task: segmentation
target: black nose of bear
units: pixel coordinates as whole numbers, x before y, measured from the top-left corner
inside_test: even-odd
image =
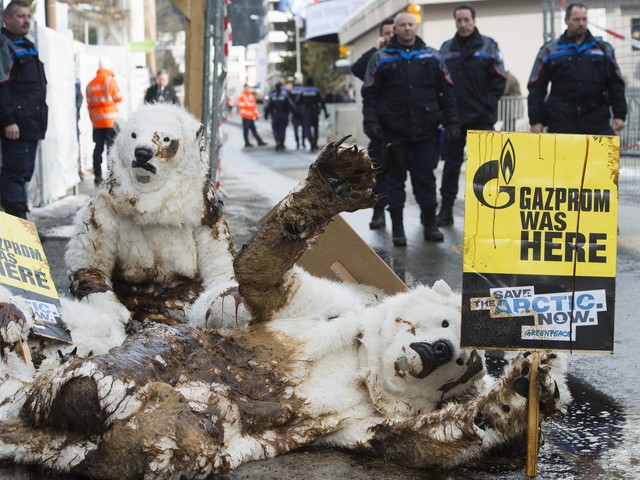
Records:
[[[145,163],[149,161],[153,156],[153,153],[151,149],[146,147],[139,147],[135,149],[135,157],[137,161],[141,163]]]
[[[445,364],[451,360],[453,356],[453,349],[449,341],[445,340],[440,340],[433,343],[419,342],[409,344],[411,348],[419,354],[423,367],[422,371],[418,374],[418,378],[424,378],[434,371],[438,367]]]

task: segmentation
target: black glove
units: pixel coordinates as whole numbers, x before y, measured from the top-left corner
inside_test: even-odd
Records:
[[[445,141],[456,141],[460,139],[461,135],[460,123],[452,123],[445,126]]]
[[[382,130],[379,124],[376,120],[369,120],[365,119],[363,123],[363,129],[365,134],[371,139],[382,139],[383,135]]]

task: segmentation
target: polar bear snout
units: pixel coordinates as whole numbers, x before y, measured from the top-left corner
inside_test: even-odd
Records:
[[[130,165],[134,168],[141,168],[150,172],[154,174],[156,173],[156,168],[148,162],[155,156],[152,149],[148,147],[136,147],[134,152],[135,158]]]
[[[447,340],[439,340],[433,343],[421,342],[412,343],[409,345],[419,356],[422,363],[422,369],[416,376],[421,379],[427,376],[440,366],[449,362],[453,356],[453,349],[451,343]]]

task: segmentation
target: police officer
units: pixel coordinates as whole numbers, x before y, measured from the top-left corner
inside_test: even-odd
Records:
[[[389,210],[392,223],[392,241],[395,246],[405,246],[406,242],[403,224],[403,210],[406,197],[405,186],[408,169],[410,173],[415,198],[421,209],[421,220],[424,226],[424,240],[437,242],[443,240],[443,235],[436,225],[435,214],[437,204],[435,171],[438,161],[437,133],[440,124],[445,123],[448,138],[459,136],[460,126],[452,84],[445,73],[444,65],[438,52],[427,46],[416,34],[417,27],[414,16],[408,12],[401,12],[394,17],[394,35],[386,46],[373,55],[368,65],[362,90],[363,105],[364,131],[371,138],[382,138],[385,146],[385,162],[389,164],[388,193]]]
[[[325,118],[329,117],[324,100],[320,91],[314,84],[313,78],[309,77],[305,82],[305,86],[296,99],[296,105],[300,108],[302,115],[303,139],[307,139],[310,144],[310,151],[314,151],[318,149],[318,139],[319,135],[318,128],[320,111],[324,110]]]
[[[497,117],[498,102],[504,91],[506,80],[506,75],[501,54],[497,43],[491,38],[480,34],[475,22],[476,12],[470,5],[460,5],[454,9],[453,15],[457,31],[453,38],[443,43],[440,52],[453,81],[456,100],[461,122],[461,134],[458,139],[444,142],[442,153],[444,164],[440,191],[442,198],[441,208],[436,218],[438,226],[453,225],[453,207],[458,191],[460,170],[464,160],[464,150],[466,142],[466,131],[471,130],[493,130]]]
[[[544,125],[548,125],[548,131],[554,133],[593,134],[610,135],[624,127],[627,110],[625,95],[625,85],[616,62],[613,46],[601,40],[596,40],[587,28],[587,7],[581,3],[572,3],[566,7],[565,23],[567,28],[560,37],[545,44],[540,50],[534,64],[528,86],[528,112],[532,132],[542,132]],[[550,93],[547,98],[547,85],[551,83]],[[613,114],[613,122],[611,125],[611,110]]]
[[[286,130],[290,113],[293,111],[294,107],[293,101],[280,80],[270,92],[268,102],[264,109],[264,116],[266,121],[271,115],[271,123],[273,135],[276,143],[275,151],[284,151],[285,145]]]
[[[376,180],[376,185],[372,191],[378,196],[378,200],[374,206],[372,218],[369,224],[370,229],[379,229],[386,226],[385,214],[384,212],[387,205],[387,182],[388,174],[383,161],[383,154],[384,150],[381,138],[374,138],[370,140],[367,150],[368,155],[371,157],[373,167],[377,169]],[[366,73],[366,69],[369,61],[375,52],[386,45],[392,37],[394,33],[393,27],[394,21],[392,18],[387,18],[380,24],[379,31],[380,36],[377,40],[376,46],[365,52],[362,55],[351,67],[351,72],[358,78],[363,81]]]
[[[304,138],[302,135],[302,114],[300,109],[296,108],[292,113],[291,117],[291,121],[294,133],[294,136],[296,144],[296,149],[299,149],[302,141],[302,148],[305,148],[305,143]],[[290,90],[290,96],[295,102],[300,94],[301,94],[304,88],[300,80],[296,79],[295,83]]]

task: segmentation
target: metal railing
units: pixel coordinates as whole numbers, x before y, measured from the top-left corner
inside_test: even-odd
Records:
[[[635,203],[640,199],[640,94],[627,94],[628,112],[625,127],[620,133],[620,161],[619,192],[620,196]],[[512,97],[502,97],[498,105],[498,121],[496,125],[496,129],[507,131],[524,132],[529,131],[529,124],[527,110],[527,96]]]
[[[498,105],[498,121],[495,127],[502,131],[510,131],[521,132],[529,131],[529,126],[527,110],[527,97],[523,96],[510,96],[501,98]],[[627,94],[628,113],[625,127],[620,133],[620,142],[621,156],[640,156],[640,94]]]

